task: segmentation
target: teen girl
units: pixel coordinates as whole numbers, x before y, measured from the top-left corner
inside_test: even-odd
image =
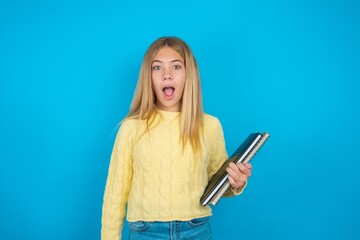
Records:
[[[193,55],[187,44],[179,38],[171,37],[163,37],[151,44],[144,57],[138,81],[129,113],[123,121],[116,138],[112,154],[104,196],[101,236],[103,240],[121,239],[121,234],[127,205],[127,212],[126,216],[130,226],[130,234],[129,239],[187,239],[206,240],[211,239],[211,231],[208,221],[211,211],[209,206],[203,207],[200,203],[200,198],[210,178],[221,166],[228,156],[226,152],[222,128],[218,119],[203,112],[200,82],[197,64]],[[247,180],[251,174],[251,164],[241,165],[230,164],[227,170],[232,189],[227,194],[228,196],[241,194]]]

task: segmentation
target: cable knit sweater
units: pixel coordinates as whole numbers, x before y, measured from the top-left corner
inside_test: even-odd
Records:
[[[168,112],[159,110],[151,129],[146,132],[146,121],[142,120],[128,119],[123,122],[117,134],[111,158],[104,196],[101,235],[103,240],[121,239],[121,235],[127,203],[127,221],[171,221],[175,220],[186,221],[192,219],[211,215],[211,210],[209,206],[202,206],[199,201],[210,178],[221,166],[227,158],[223,133],[221,125],[217,118],[204,114],[204,137],[200,156],[195,157],[189,143],[182,148],[180,138],[180,112]]]

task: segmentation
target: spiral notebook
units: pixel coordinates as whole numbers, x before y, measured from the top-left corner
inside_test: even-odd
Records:
[[[200,203],[204,206],[208,204],[216,205],[219,200],[230,186],[228,179],[228,175],[226,169],[230,162],[239,163],[245,163],[249,162],[259,149],[263,145],[270,135],[266,132],[262,133],[256,133],[251,133],[237,149],[221,167],[210,180],[205,190],[203,195],[200,200]]]

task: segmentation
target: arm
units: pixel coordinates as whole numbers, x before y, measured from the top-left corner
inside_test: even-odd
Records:
[[[223,164],[228,158],[228,155],[226,151],[225,145],[225,141],[223,131],[221,124],[217,118],[209,129],[213,130],[209,133],[210,142],[209,140],[211,152],[210,153],[210,158],[208,168],[208,179],[212,179],[211,178],[220,168]]]
[[[117,240],[121,239],[121,232],[123,227],[126,205],[131,184],[132,174],[132,159],[131,155],[132,149],[130,126],[125,121],[119,130],[114,145],[112,153],[105,190],[102,211],[102,220],[101,239],[106,240]]]

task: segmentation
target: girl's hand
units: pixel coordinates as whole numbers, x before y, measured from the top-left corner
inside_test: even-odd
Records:
[[[233,189],[238,189],[244,186],[244,185],[248,179],[251,175],[252,167],[253,166],[249,163],[242,164],[242,163],[235,164],[231,162],[227,168],[228,175],[228,179]]]

